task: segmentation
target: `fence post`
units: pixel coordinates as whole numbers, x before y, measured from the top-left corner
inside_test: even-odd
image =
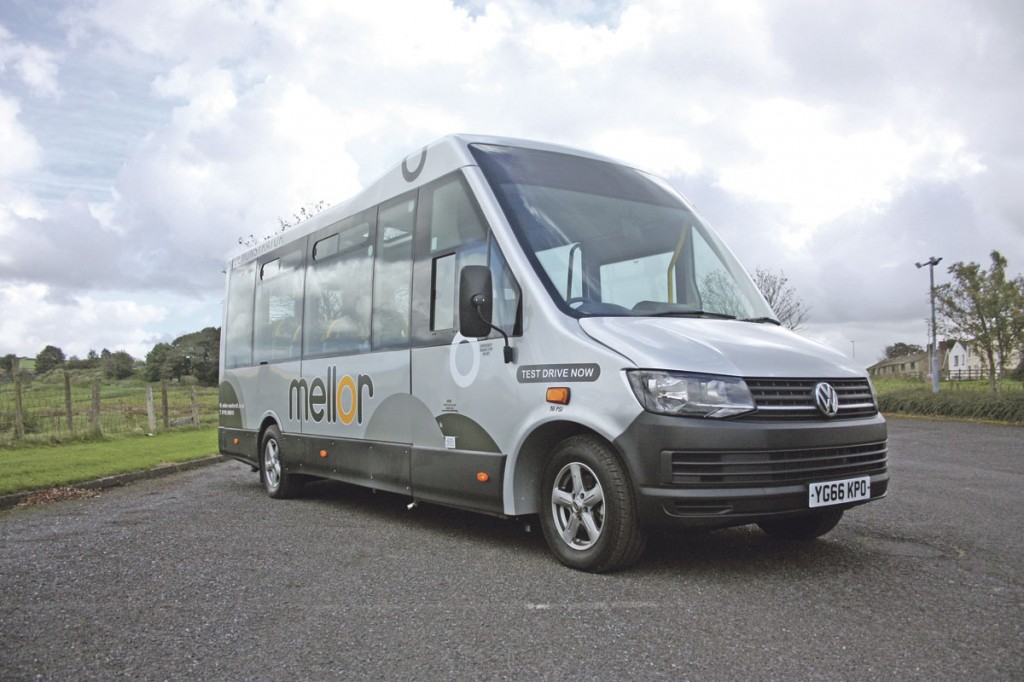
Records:
[[[200,427],[200,421],[198,400],[196,387],[192,387],[191,390],[192,420],[193,425],[196,429]]]
[[[167,381],[161,383],[162,410],[163,422],[163,429],[170,429],[169,415],[168,394]]]
[[[156,431],[156,418],[152,386],[147,386],[146,393],[146,401],[149,433],[151,434]]]
[[[92,387],[92,401],[90,419],[92,433],[94,437],[102,437],[102,430],[100,424],[100,379],[95,377]]]
[[[64,383],[66,423],[69,434],[73,432],[73,413],[71,389],[70,376],[69,370],[65,368],[63,371]]]
[[[22,395],[22,389],[21,374],[19,368],[19,359],[15,356],[12,360],[12,372],[14,380],[15,422],[15,437],[18,442],[23,441],[25,434]]]

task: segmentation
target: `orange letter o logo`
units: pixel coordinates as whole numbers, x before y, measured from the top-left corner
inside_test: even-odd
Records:
[[[339,383],[336,396],[338,401],[336,403],[339,416],[344,425],[350,425],[353,421],[357,413],[358,403],[358,397],[356,385],[354,380],[350,375],[346,375],[341,378]],[[347,387],[351,396],[349,408],[346,410],[343,406],[343,393]]]

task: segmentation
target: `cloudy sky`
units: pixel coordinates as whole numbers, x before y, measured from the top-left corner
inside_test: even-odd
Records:
[[[0,16],[0,352],[31,356],[50,343],[78,356],[107,347],[143,357],[154,344],[220,322],[224,262],[244,235],[264,236],[305,204],[342,201],[422,145],[451,132],[495,134],[563,143],[610,155],[665,176],[715,225],[747,267],[783,271],[812,312],[805,332],[870,365],[892,342],[926,343],[928,274],[913,264],[940,255],[937,282],[947,281],[946,265],[960,260],[988,264],[989,251],[1000,250],[1016,275],[1024,268],[1024,4],[1016,0],[801,0],[709,2],[702,0],[229,0],[1,0]]]

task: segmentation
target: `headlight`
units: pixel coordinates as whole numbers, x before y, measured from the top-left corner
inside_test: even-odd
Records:
[[[631,386],[639,402],[646,410],[654,413],[681,416],[721,418],[738,415],[755,409],[754,401],[744,381],[734,377],[647,370],[628,370],[627,375]]]

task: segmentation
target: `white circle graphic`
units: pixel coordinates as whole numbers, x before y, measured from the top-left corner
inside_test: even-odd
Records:
[[[456,384],[462,388],[466,388],[472,384],[478,375],[481,357],[478,339],[465,337],[460,333],[457,332],[450,346],[449,359],[449,363],[451,375]],[[457,360],[458,351],[463,342],[468,343],[471,354],[471,365],[468,372],[464,374],[459,371]]]

